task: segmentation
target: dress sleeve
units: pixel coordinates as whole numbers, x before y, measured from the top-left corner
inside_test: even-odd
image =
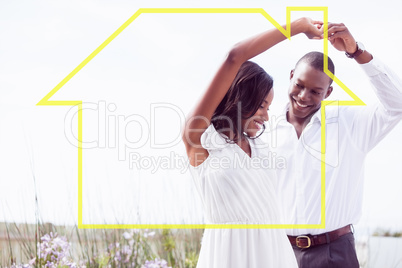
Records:
[[[376,104],[367,106],[362,109],[357,109],[362,107],[356,107],[356,111],[353,119],[352,132],[354,138],[357,144],[364,152],[368,152],[382,140],[398,123],[402,118],[402,82],[396,74],[378,59],[374,57],[369,63],[363,64],[361,66],[369,78],[378,100]]]
[[[204,149],[208,150],[208,152],[214,151],[217,150],[221,150],[230,144],[226,141],[226,140],[221,134],[217,132],[212,123],[204,132],[201,137],[201,144]]]

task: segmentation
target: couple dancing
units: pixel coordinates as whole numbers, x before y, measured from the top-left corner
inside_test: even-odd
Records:
[[[249,60],[284,40],[285,36],[275,28],[235,45],[218,70],[210,85],[186,122],[183,137],[195,182],[204,204],[206,224],[319,224],[321,219],[321,168],[320,155],[314,155],[313,148],[320,153],[321,135],[321,102],[332,93],[331,79],[323,72],[323,53],[311,52],[300,59],[290,74],[289,103],[284,111],[284,119],[274,130],[278,143],[268,149],[258,137],[265,129],[264,122],[268,121],[268,110],[274,96],[272,78],[260,67]],[[368,76],[378,98],[376,105],[364,107],[335,107],[326,109],[326,158],[329,162],[338,157],[333,165],[326,163],[326,222],[324,229],[205,229],[201,250],[197,267],[237,267],[241,268],[262,267],[359,267],[351,228],[359,219],[362,207],[363,171],[365,156],[402,118],[402,83],[395,74],[368,52],[353,37],[344,25],[329,23],[328,28],[328,39],[334,47],[359,63]],[[310,39],[323,39],[323,22],[302,18],[291,23],[291,36],[303,33]],[[286,168],[276,170],[262,166],[271,149],[286,159]],[[328,68],[334,74],[334,65],[328,57]],[[236,162],[239,158],[245,160],[243,167]],[[261,163],[261,167],[256,167],[255,163]]]

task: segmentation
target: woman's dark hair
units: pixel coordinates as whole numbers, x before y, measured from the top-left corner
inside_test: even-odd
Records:
[[[212,123],[217,131],[221,133],[221,132],[230,130],[234,133],[234,137],[229,137],[229,140],[235,142],[240,138],[243,132],[241,124],[241,120],[250,118],[255,114],[270,91],[273,85],[273,78],[265,72],[265,70],[255,63],[250,61],[247,61],[242,64],[237,74],[228,91],[216,109],[212,117]]]

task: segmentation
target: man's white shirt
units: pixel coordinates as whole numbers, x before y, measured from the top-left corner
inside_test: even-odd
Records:
[[[356,224],[361,217],[363,193],[364,161],[367,153],[387,135],[391,130],[402,118],[402,82],[390,69],[375,58],[368,63],[360,64],[370,80],[378,99],[376,105],[360,106],[326,106],[325,111],[325,216],[325,229],[287,229],[287,235],[318,234],[334,230],[349,224]],[[269,143],[277,158],[282,160],[282,165],[276,168],[278,176],[278,196],[280,201],[284,224],[321,224],[321,109],[314,114],[299,139],[294,128],[286,119],[287,107],[282,116],[268,127]]]

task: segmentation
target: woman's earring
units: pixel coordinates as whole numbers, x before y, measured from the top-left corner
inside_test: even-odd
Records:
[[[264,132],[266,127],[265,128],[265,124],[262,124],[262,128],[263,128],[260,134],[254,137],[252,137],[248,136],[248,134],[244,132],[244,135],[250,139],[256,139],[261,136]]]

